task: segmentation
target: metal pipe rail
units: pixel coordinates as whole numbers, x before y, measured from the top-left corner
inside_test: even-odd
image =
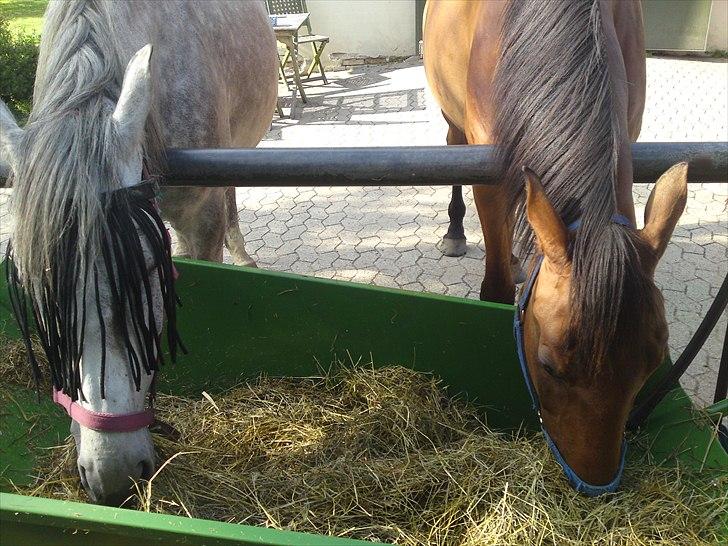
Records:
[[[161,183],[172,186],[227,186],[250,187],[287,186],[421,186],[496,184],[500,182],[493,146],[462,146],[327,148],[186,149],[169,149],[167,153],[168,169]],[[688,143],[637,143],[632,145],[634,178],[635,183],[653,182],[672,165],[682,161],[690,161],[689,180],[696,182],[728,182],[728,142],[692,142]]]
[[[495,161],[493,146],[465,146],[318,148],[191,149],[167,149],[168,169],[161,183],[169,186],[244,187],[297,186],[434,186],[485,184],[496,184],[501,181]],[[637,143],[632,145],[634,183],[653,182],[671,166],[681,161],[690,161],[689,178],[691,182],[728,182],[728,142],[685,142],[681,143]],[[0,187],[5,187],[9,166],[0,160]]]

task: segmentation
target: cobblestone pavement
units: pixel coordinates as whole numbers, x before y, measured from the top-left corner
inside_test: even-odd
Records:
[[[469,187],[465,192],[468,209],[464,223],[469,244],[466,257],[444,258],[436,247],[447,226],[448,188],[425,187],[305,188],[238,188],[239,215],[248,251],[256,260],[259,267],[410,290],[435,292],[460,297],[477,298],[483,272],[484,246]],[[295,103],[291,118],[276,119],[261,147],[431,145],[445,144],[446,127],[426,90],[424,71],[418,60],[405,63],[330,73],[330,86],[308,87],[309,104]],[[728,266],[727,184],[691,184],[687,209],[658,268],[655,278],[665,297],[673,359],[683,350],[716,294]],[[648,61],[647,107],[640,141],[677,141],[728,140],[728,63],[651,57]],[[726,323],[725,315],[683,380],[683,385],[699,406],[711,402]],[[634,189],[639,219],[652,186],[640,183]],[[0,195],[0,241],[7,237],[7,228]],[[290,112],[291,99],[282,99],[286,115]]]

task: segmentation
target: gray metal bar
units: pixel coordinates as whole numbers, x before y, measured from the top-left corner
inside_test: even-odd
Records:
[[[168,149],[168,171],[163,184],[177,186],[227,186],[250,187],[283,186],[420,186],[469,184],[496,184],[500,180],[494,159],[493,146],[435,146],[431,147],[305,148],[205,149]],[[633,146],[634,182],[653,182],[672,165],[681,161],[690,161],[689,180],[703,182],[728,182],[728,142],[701,142],[697,143],[638,143]]]
[[[501,181],[494,160],[493,146],[434,146],[430,147],[309,148],[202,149],[171,149],[167,150],[168,170],[162,184],[176,186],[228,186],[251,187],[288,186],[417,186],[495,184]],[[728,142],[690,142],[686,143],[637,143],[632,146],[635,182],[653,182],[672,165],[681,161],[690,161],[689,180],[693,182],[728,182]],[[0,168],[0,188],[4,181]]]

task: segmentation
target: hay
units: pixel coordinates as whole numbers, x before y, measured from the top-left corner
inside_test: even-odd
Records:
[[[502,435],[489,430],[472,405],[450,398],[435,378],[403,368],[348,367],[331,372],[320,378],[263,378],[216,395],[205,395],[196,400],[158,394],[157,416],[168,425],[163,434],[154,434],[160,467],[152,481],[138,483],[135,501],[141,510],[407,545],[610,544],[716,544],[728,507],[728,480],[724,477],[708,483],[683,469],[657,467],[640,458],[630,458],[620,492],[593,500],[571,490],[539,434]],[[37,483],[21,492],[25,494],[85,501],[75,470],[75,453],[71,443],[48,452],[39,465]]]
[[[32,377],[32,373],[27,361],[27,353],[26,348],[23,342],[15,339],[10,339],[0,331],[0,376],[2,384],[15,385],[35,389],[36,385]],[[48,369],[48,363],[37,336],[32,338],[33,347],[39,366],[44,370]],[[50,387],[50,381],[49,377],[45,376],[41,378],[39,387],[43,388]]]

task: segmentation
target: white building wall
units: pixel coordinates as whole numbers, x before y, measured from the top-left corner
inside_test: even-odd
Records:
[[[406,57],[416,54],[415,37],[415,0],[306,0],[313,32],[330,36],[330,42],[325,49],[325,64],[330,64],[330,54],[338,54],[353,57],[378,57],[389,56]],[[310,47],[303,46],[301,53],[308,57]]]

